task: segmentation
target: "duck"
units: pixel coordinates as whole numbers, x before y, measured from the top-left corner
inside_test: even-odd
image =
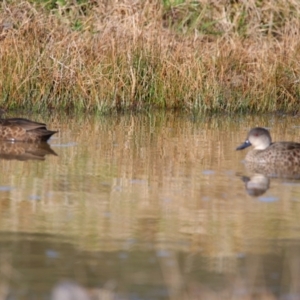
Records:
[[[47,129],[46,124],[37,122],[24,118],[10,118],[6,119],[0,118],[0,141],[21,142],[30,142],[34,143],[47,142],[52,135],[59,131],[52,131]]]
[[[271,136],[269,131],[262,127],[255,127],[250,130],[244,143],[237,147],[236,150],[242,150],[248,147],[253,146],[253,148],[246,154],[245,161],[249,163],[262,164],[267,164],[271,165],[288,167],[289,166],[300,166],[300,143],[294,142],[288,142],[284,141],[280,142],[272,142]]]

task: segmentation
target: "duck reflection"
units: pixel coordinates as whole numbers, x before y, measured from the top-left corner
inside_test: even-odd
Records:
[[[241,178],[245,184],[245,186],[247,193],[251,196],[256,197],[260,196],[266,192],[269,189],[270,185],[270,179],[264,175],[262,174],[255,174],[249,177],[247,176],[242,176]]]
[[[246,170],[253,175],[249,176],[240,176],[245,184],[246,191],[250,195],[256,197],[260,196],[268,190],[270,186],[270,178],[278,178],[294,180],[300,180],[300,166],[287,166],[283,165],[279,167],[278,165],[272,164],[260,164],[247,161],[245,163]]]
[[[57,154],[53,151],[48,143],[27,143],[19,142],[15,143],[7,142],[0,142],[0,159],[11,160],[18,160],[22,161],[31,160],[45,160],[45,156],[48,155],[53,155],[57,156]]]

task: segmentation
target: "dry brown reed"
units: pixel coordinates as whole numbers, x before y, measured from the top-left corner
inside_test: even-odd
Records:
[[[59,6],[54,0],[52,8],[43,7],[38,1],[1,1],[0,10],[0,87],[2,92],[1,105],[7,107],[20,107],[38,110],[55,109],[71,109],[103,112],[119,109],[180,108],[205,111],[254,112],[279,111],[298,112],[300,60],[299,56],[300,2],[292,0],[248,1],[169,1],[139,1],[127,0],[89,1],[79,4],[69,2],[64,6]]]

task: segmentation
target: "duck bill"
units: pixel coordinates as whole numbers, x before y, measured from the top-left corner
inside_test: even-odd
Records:
[[[242,150],[252,145],[251,144],[249,141],[250,140],[246,140],[245,142],[235,149],[238,150]]]

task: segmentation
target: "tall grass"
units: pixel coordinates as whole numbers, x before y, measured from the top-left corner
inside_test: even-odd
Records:
[[[124,0],[120,1],[22,1],[13,0],[0,2],[0,84],[1,92],[0,105],[9,108],[27,108],[35,110],[64,109],[106,112],[111,110],[165,108],[207,111],[248,112],[269,112],[274,111],[299,112],[300,41],[300,2],[292,0],[248,1],[149,1]]]

